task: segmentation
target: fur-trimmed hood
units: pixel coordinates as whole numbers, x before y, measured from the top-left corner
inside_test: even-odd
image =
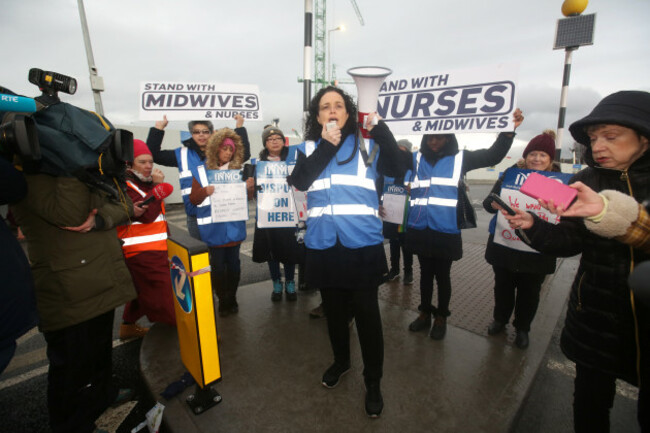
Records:
[[[235,151],[229,165],[229,169],[240,169],[243,167],[244,159],[244,148],[243,143],[239,135],[233,130],[229,128],[222,128],[214,132],[210,138],[206,147],[206,168],[213,170],[219,169],[218,152],[221,145],[226,138],[232,139],[235,145]]]

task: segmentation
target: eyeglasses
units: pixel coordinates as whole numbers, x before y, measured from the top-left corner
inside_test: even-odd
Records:
[[[271,137],[266,140],[268,142],[284,142],[284,139],[280,137]]]
[[[192,133],[194,135],[207,135],[211,134],[210,130],[206,130],[208,129],[204,130],[193,130]]]

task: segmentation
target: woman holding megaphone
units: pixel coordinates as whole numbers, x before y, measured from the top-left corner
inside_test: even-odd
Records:
[[[375,187],[375,181],[379,172],[395,177],[403,176],[407,165],[389,129],[376,113],[370,113],[364,125],[372,138],[366,140],[360,136],[357,124],[357,108],[349,95],[335,87],[330,86],[320,90],[310,103],[306,121],[305,134],[306,141],[299,145],[296,166],[287,181],[301,191],[308,190],[308,217],[305,237],[306,253],[306,281],[309,286],[320,288],[335,362],[324,373],[321,384],[332,389],[350,368],[349,325],[350,312],[355,316],[364,365],[363,372],[366,386],[365,409],[369,417],[379,417],[384,406],[379,386],[383,370],[383,341],[382,326],[378,303],[378,287],[388,271],[383,243],[382,223],[378,215],[378,199]]]

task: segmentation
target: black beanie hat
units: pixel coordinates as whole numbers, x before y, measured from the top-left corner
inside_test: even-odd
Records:
[[[606,97],[599,102],[589,115],[573,123],[569,128],[574,139],[581,144],[588,146],[590,145],[590,140],[588,135],[585,131],[585,127],[597,124],[614,124],[624,126],[633,129],[650,140],[650,93],[642,91],[619,91]]]

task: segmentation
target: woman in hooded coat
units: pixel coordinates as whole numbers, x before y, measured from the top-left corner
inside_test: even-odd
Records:
[[[197,167],[197,173],[193,173],[193,183],[189,199],[191,204],[197,206],[197,220],[201,239],[208,244],[210,259],[212,285],[219,299],[218,313],[223,316],[238,312],[238,305],[236,295],[241,273],[239,254],[240,246],[246,237],[246,220],[214,223],[210,217],[211,200],[220,200],[219,196],[214,196],[215,187],[208,184],[205,170],[239,170],[243,168],[244,158],[244,145],[240,136],[229,128],[223,128],[213,133],[207,144],[205,165]],[[253,188],[253,179],[249,178],[246,182],[248,198],[252,198]],[[200,184],[197,179],[202,179]]]
[[[498,135],[497,139],[490,148],[473,151],[459,150],[455,134],[427,134],[423,136],[419,152],[413,155],[411,185],[411,198],[406,233],[406,244],[408,249],[418,256],[421,271],[419,316],[409,326],[409,330],[416,332],[427,329],[431,326],[430,337],[437,340],[443,339],[446,333],[446,319],[450,315],[449,306],[451,295],[451,264],[462,257],[462,240],[458,220],[459,184],[468,171],[497,164],[505,157],[511,146],[515,135],[514,132],[503,132]],[[433,282],[435,277],[438,287],[438,304],[435,308],[432,304]],[[524,118],[518,108],[513,114],[515,128],[519,126]],[[431,327],[432,314],[436,319]]]
[[[616,392],[616,379],[621,379],[639,387],[638,408],[637,415],[642,432],[650,432],[650,397],[648,393],[650,342],[650,306],[633,293],[628,282],[629,276],[639,263],[650,260],[650,253],[643,245],[631,242],[627,244],[616,238],[617,233],[613,232],[606,236],[596,234],[590,224],[605,224],[606,206],[601,213],[588,219],[564,216],[557,226],[546,222],[531,213],[516,209],[516,215],[505,217],[520,237],[539,252],[565,257],[581,254],[579,268],[571,288],[564,328],[559,342],[563,353],[576,364],[576,376],[574,386],[574,428],[576,432],[609,432],[609,414]],[[574,139],[585,147],[584,157],[588,167],[577,173],[572,179],[572,183],[580,182],[605,197],[612,197],[612,204],[625,205],[613,196],[606,194],[605,190],[615,190],[637,200],[634,210],[650,196],[650,93],[641,91],[620,91],[606,97],[598,103],[589,115],[573,123],[569,129]],[[620,220],[619,227],[624,235],[629,225],[629,221]]]

